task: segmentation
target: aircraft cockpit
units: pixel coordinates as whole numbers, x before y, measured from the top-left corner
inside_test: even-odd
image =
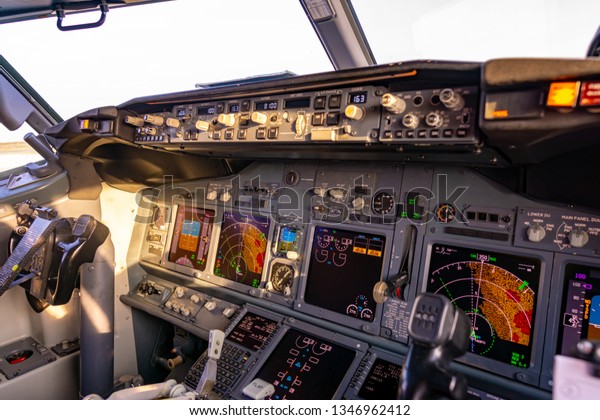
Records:
[[[0,0],[0,36],[12,40],[0,49],[0,151],[0,306],[0,319],[11,320],[0,331],[0,399],[101,399],[274,400],[519,399],[600,399],[600,199],[593,184],[600,175],[600,74],[598,22],[577,3],[561,11],[553,1],[521,7],[534,28],[543,9],[549,21],[571,26],[575,47],[565,41],[567,29],[516,29],[499,42],[492,7],[466,0],[405,5],[373,0],[226,1],[220,13],[207,13],[208,3],[187,1],[38,1],[26,6]],[[42,87],[63,106],[64,118],[46,100]],[[490,24],[465,24],[484,11]],[[59,59],[67,42],[76,42],[64,62]],[[441,30],[446,38],[425,39],[428,31]],[[56,50],[23,48],[53,43]],[[563,48],[557,57],[545,51],[550,47]],[[26,59],[35,60],[37,69],[25,69]],[[44,87],[55,71],[58,82]],[[477,57],[476,46],[490,47]]]

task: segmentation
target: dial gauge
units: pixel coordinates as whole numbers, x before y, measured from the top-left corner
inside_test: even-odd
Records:
[[[380,192],[374,196],[372,203],[373,212],[380,215],[384,215],[388,214],[393,213],[395,203],[393,195],[387,192]]]
[[[284,292],[286,288],[291,288],[293,281],[294,275],[294,271],[293,267],[287,264],[277,262],[274,263],[272,268],[270,281],[272,286],[274,290],[280,292]]]

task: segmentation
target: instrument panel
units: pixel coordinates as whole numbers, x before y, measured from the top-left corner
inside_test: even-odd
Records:
[[[595,337],[598,321],[593,317],[600,261],[589,256],[593,241],[549,248],[533,231],[530,238],[521,236],[532,224],[523,215],[531,214],[534,202],[502,188],[476,172],[454,167],[401,166],[391,163],[339,162],[320,163],[280,161],[256,163],[233,177],[180,184],[140,200],[148,216],[139,223],[134,234],[141,236],[140,267],[175,285],[185,279],[186,287],[217,288],[247,311],[250,304],[267,311],[282,329],[268,346],[250,350],[234,385],[222,388],[222,394],[242,399],[241,388],[256,377],[275,378],[284,354],[297,352],[301,341],[333,348],[331,337],[343,337],[363,343],[360,355],[339,350],[341,387],[327,391],[337,399],[359,383],[351,377],[358,374],[353,361],[365,357],[368,348],[395,354],[398,364],[408,345],[407,322],[414,296],[424,291],[443,294],[464,310],[472,323],[469,352],[458,360],[461,365],[488,375],[482,386],[472,387],[470,394],[484,398],[515,397],[507,383],[525,385],[525,393],[539,398],[552,384],[552,356],[566,352],[579,337]],[[547,211],[566,221],[571,218],[594,220],[596,216],[552,206]],[[377,379],[369,379],[370,383],[398,372],[378,360]],[[383,284],[390,289],[383,301],[378,300],[374,290]],[[183,319],[180,312],[172,315],[164,303],[157,303],[165,317]],[[403,274],[409,278],[402,286],[396,287]],[[351,394],[361,399],[367,392]],[[241,343],[232,337],[234,347]],[[277,398],[290,397],[282,392]]]
[[[226,98],[221,100],[175,105],[170,111],[125,117],[124,122],[135,128],[134,143],[153,146],[170,145],[188,146],[219,143],[318,144],[343,143],[369,144],[373,143],[427,145],[475,145],[481,143],[476,128],[479,94],[479,89],[474,86],[447,87],[434,89],[391,91],[384,86],[364,85],[340,89],[310,90],[293,94]]]

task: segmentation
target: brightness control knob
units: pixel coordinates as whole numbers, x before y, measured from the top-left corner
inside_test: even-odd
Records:
[[[268,115],[265,113],[256,111],[251,114],[251,120],[252,122],[257,124],[262,125],[266,124],[268,120]]]
[[[217,118],[218,123],[228,127],[233,127],[235,124],[235,115],[233,114],[219,114]]]
[[[387,93],[382,96],[381,101],[382,106],[388,111],[394,114],[400,114],[404,112],[406,108],[406,103],[404,99],[402,99],[395,95]]]
[[[584,246],[588,243],[589,239],[589,237],[588,233],[579,228],[578,228],[571,231],[568,236],[570,244],[574,247],[576,248],[580,248]]]
[[[354,120],[360,120],[364,118],[365,114],[365,112],[363,108],[355,105],[348,105],[345,109],[345,114],[347,118]]]
[[[218,192],[216,190],[212,190],[208,192],[206,196],[206,199],[210,201],[214,201],[216,200],[218,196]]]
[[[442,103],[446,108],[451,110],[458,111],[464,107],[464,98],[458,93],[452,89],[448,88],[441,91],[439,96]]]
[[[402,119],[402,123],[405,127],[410,129],[414,129],[418,127],[420,122],[419,117],[412,113],[410,113],[405,115]]]
[[[537,243],[542,241],[546,235],[546,231],[544,227],[543,227],[538,224],[534,224],[527,229],[527,236],[529,240],[529,241]]]
[[[442,117],[439,113],[435,112],[431,112],[426,116],[425,121],[426,123],[429,127],[438,128],[443,125],[443,119]]]

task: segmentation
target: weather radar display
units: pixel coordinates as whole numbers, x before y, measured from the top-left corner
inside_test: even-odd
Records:
[[[427,291],[447,296],[453,303],[467,314],[471,322],[470,343],[470,352],[523,368],[528,368],[530,363],[536,300],[538,289],[541,263],[538,259],[438,244],[434,244],[432,248]]]
[[[259,287],[261,280],[265,259],[268,239],[269,223],[268,218],[257,216],[225,212],[218,247],[214,271],[215,275],[254,287]]]

